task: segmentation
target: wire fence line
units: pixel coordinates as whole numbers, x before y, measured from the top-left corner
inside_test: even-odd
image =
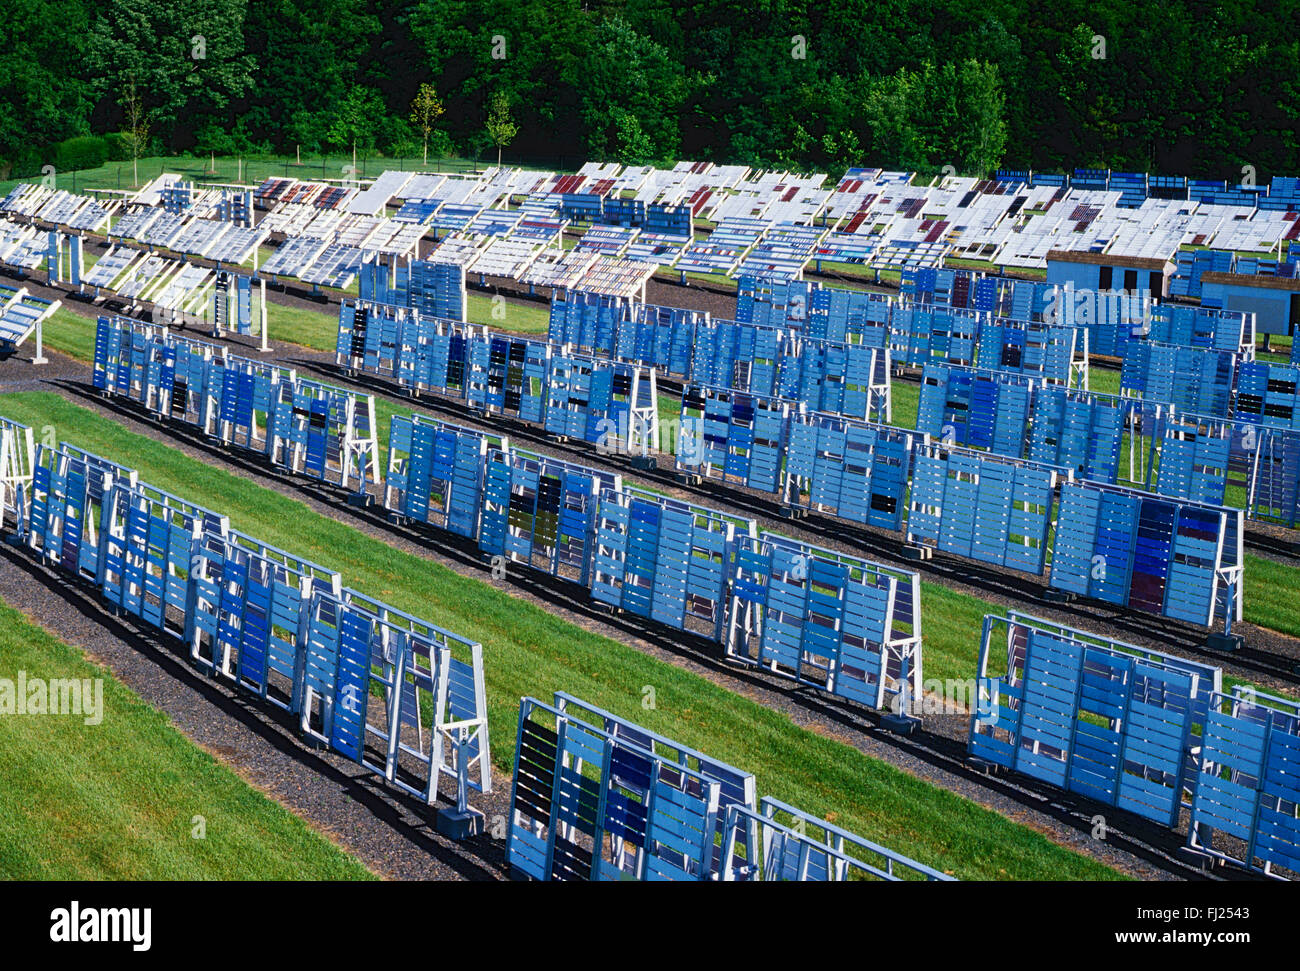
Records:
[[[19,182],[34,182],[53,177],[55,187],[77,192],[95,190],[129,190],[169,171],[190,180],[204,182],[258,184],[273,176],[306,180],[340,180],[374,178],[386,170],[418,171],[423,170],[459,173],[474,173],[496,164],[494,159],[473,159],[461,157],[430,157],[426,164],[422,156],[392,157],[379,156],[357,157],[354,170],[351,154],[312,157],[282,156],[228,156],[215,158],[198,156],[166,156],[142,158],[134,168],[131,161],[113,161],[94,169],[51,173],[0,181],[0,190],[6,192]],[[565,171],[576,169],[586,160],[575,157],[526,158],[505,155],[501,164],[531,169]]]

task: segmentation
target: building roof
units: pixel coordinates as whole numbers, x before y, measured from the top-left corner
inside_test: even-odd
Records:
[[[1300,292],[1300,278],[1286,278],[1268,275],[1253,275],[1218,272],[1203,272],[1200,278],[1202,284],[1219,284],[1264,289]]]
[[[1054,261],[1079,264],[1120,267],[1124,268],[1163,272],[1173,271],[1173,264],[1170,260],[1157,258],[1124,256],[1119,254],[1069,250],[1053,250],[1048,251],[1046,258],[1048,262]]]

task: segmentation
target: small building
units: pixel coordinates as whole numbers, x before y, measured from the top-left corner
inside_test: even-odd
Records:
[[[1046,254],[1048,284],[1072,285],[1075,290],[1102,291],[1121,290],[1131,292],[1147,290],[1152,298],[1162,298],[1168,295],[1168,283],[1176,267],[1172,259],[1117,255],[1119,254],[1053,249]]]
[[[1201,276],[1201,306],[1216,307],[1225,310],[1251,312],[1256,315],[1256,334],[1291,335],[1300,320],[1300,278],[1287,278],[1269,275],[1250,275],[1219,272],[1204,272]]]

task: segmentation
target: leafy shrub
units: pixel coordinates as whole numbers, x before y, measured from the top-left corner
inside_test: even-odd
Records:
[[[129,135],[124,132],[110,132],[103,136],[107,152],[107,161],[131,161],[131,141]]]
[[[418,156],[422,150],[421,136],[412,126],[403,119],[387,116],[378,123],[376,143],[385,156],[392,158]]]
[[[449,158],[457,156],[459,151],[451,137],[446,131],[435,130],[430,133],[428,146],[429,158],[434,159]]]
[[[99,136],[77,136],[55,144],[53,153],[56,169],[61,172],[97,168],[103,165],[108,158],[108,147],[105,139]]]
[[[49,158],[45,154],[48,150],[39,149],[34,147],[18,147],[12,152],[10,157],[0,160],[0,178],[7,179],[27,179],[42,175],[42,168]]]

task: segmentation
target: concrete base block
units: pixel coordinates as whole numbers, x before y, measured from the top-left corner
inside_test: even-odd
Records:
[[[435,823],[438,833],[450,839],[458,841],[481,835],[485,828],[485,815],[477,810],[470,809],[464,812],[448,810],[438,812]]]
[[[1244,645],[1244,637],[1239,634],[1211,633],[1207,638],[1205,645],[1207,649],[1225,653],[1230,653],[1240,650]]]
[[[881,727],[890,733],[906,736],[910,735],[921,726],[921,719],[908,715],[893,713],[882,716]]]

